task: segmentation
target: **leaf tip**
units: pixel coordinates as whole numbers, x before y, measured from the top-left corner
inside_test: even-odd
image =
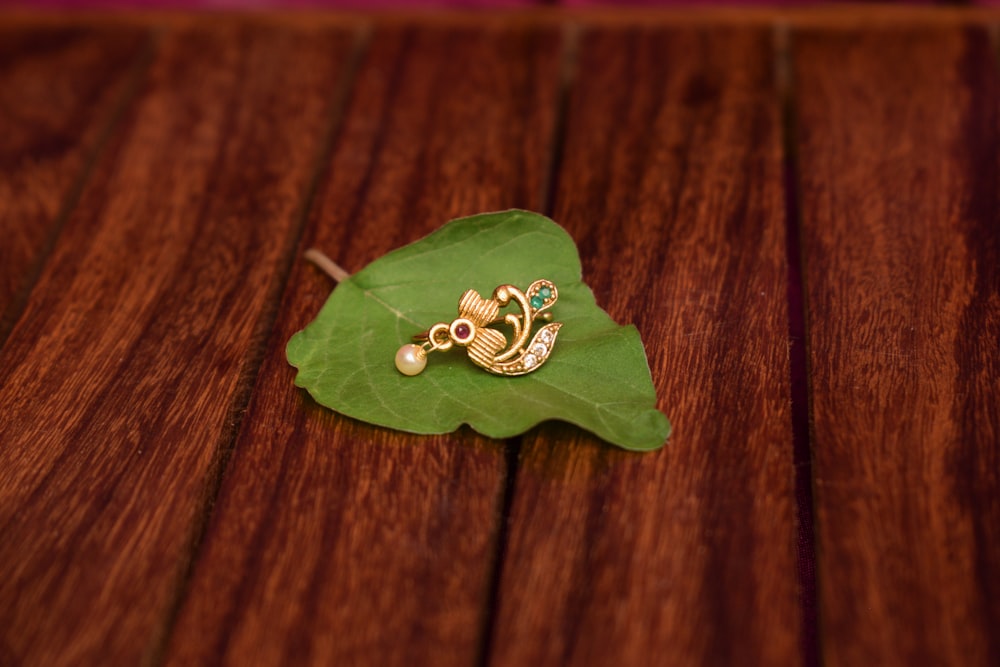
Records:
[[[655,451],[661,449],[669,442],[669,438],[672,432],[672,426],[665,414],[653,408],[639,418],[647,423],[643,426],[636,429],[636,438],[613,443],[623,448],[634,451],[645,452]]]

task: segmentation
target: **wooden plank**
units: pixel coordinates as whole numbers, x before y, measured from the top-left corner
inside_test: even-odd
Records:
[[[467,665],[476,662],[487,613],[506,468],[503,443],[480,438],[468,430],[442,437],[419,437],[370,426],[330,413],[293,386],[294,371],[284,358],[285,341],[314,317],[333,286],[314,268],[301,263],[294,270],[252,400],[168,652],[167,664],[288,664]],[[398,245],[415,240],[454,216],[514,206],[539,208],[553,136],[559,66],[559,33],[492,24],[491,28],[390,29],[375,35],[360,76],[305,243],[323,249],[352,273]]]
[[[94,27],[28,29],[23,25],[0,26],[0,128],[0,214],[0,343],[7,335],[23,306],[31,285],[71,203],[76,198],[84,173],[124,94],[135,67],[149,41],[148,33],[142,29],[104,30]]]
[[[793,449],[790,412],[785,242],[780,117],[769,32],[754,29],[649,29],[587,34],[580,54],[578,87],[572,95],[555,211],[580,245],[585,278],[616,321],[636,323],[645,343],[662,408],[676,427],[667,448],[652,454],[627,454],[568,426],[548,425],[524,442],[512,505],[491,664],[664,665],[795,664],[799,659],[799,613],[796,596]]]
[[[821,644],[827,665],[1000,664],[1000,407],[1000,299],[1000,87],[994,55],[983,31],[924,29],[827,34],[807,32],[794,38],[796,97],[801,128],[800,153],[812,393],[819,562]]]
[[[342,32],[242,29],[232,24],[212,30],[193,29],[167,34],[138,95],[68,222],[21,318],[0,355],[0,585],[0,662],[23,665],[135,664],[151,658],[175,601],[214,481],[221,449],[227,447],[254,365],[255,343],[267,329],[301,224],[301,203],[317,167],[317,149],[331,121],[330,89],[335,86],[352,39]]]

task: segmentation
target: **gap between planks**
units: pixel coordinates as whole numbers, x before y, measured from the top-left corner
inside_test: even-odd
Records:
[[[808,333],[808,307],[804,282],[805,258],[802,242],[802,218],[797,147],[798,124],[794,101],[794,79],[792,75],[791,50],[792,32],[787,24],[779,23],[773,27],[773,42],[776,86],[782,116],[781,120],[787,264],[788,336],[792,430],[792,454],[795,474],[794,487],[796,506],[796,559],[801,629],[800,644],[803,667],[819,667],[820,661],[816,572],[816,540],[814,526],[814,508],[810,397]]]

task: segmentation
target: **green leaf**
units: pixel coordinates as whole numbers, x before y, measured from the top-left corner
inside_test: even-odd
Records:
[[[488,437],[505,438],[520,434],[542,421],[553,419],[570,422],[626,449],[645,450],[661,448],[670,432],[669,420],[655,408],[656,397],[640,336],[634,326],[619,326],[596,304],[591,290],[581,281],[581,265],[575,244],[565,230],[544,216],[518,209],[454,220],[423,239],[385,255],[338,285],[315,320],[289,340],[286,357],[299,370],[294,383],[308,390],[317,402],[345,415],[374,424],[421,434],[448,433],[465,423]],[[459,297],[469,287],[489,296],[498,285],[509,283],[523,289],[541,277],[555,282],[560,296],[550,312],[563,326],[547,362],[532,373],[515,378],[492,375],[472,363],[462,349],[431,353],[424,373],[413,377],[402,376],[394,366],[395,351],[414,334],[456,317]]]

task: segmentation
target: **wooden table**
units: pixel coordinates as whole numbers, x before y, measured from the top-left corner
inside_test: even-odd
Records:
[[[841,11],[368,16],[5,16],[0,36],[0,665],[998,665],[1000,661],[1000,79],[995,12],[854,9]],[[283,344],[315,315],[333,286],[300,253],[318,246],[351,271],[461,215],[511,207],[539,209],[562,223],[580,245],[586,281],[613,318],[638,325],[673,436],[661,452],[630,455],[565,424],[548,424],[506,443],[465,431],[438,437],[409,436],[338,417],[294,387]]]

